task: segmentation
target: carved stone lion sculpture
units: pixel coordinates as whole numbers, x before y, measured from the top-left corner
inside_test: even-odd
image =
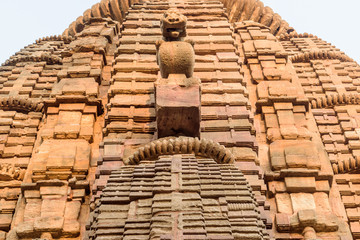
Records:
[[[157,62],[160,68],[161,76],[164,78],[168,78],[169,74],[185,74],[187,78],[191,78],[193,74],[195,60],[194,55],[194,45],[193,41],[189,40],[184,41],[184,37],[186,37],[186,24],[187,20],[185,16],[179,13],[178,9],[171,8],[165,12],[161,20],[161,27],[163,38],[163,40],[159,40],[156,42],[157,56]]]

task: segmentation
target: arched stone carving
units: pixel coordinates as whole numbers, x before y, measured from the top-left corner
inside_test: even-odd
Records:
[[[214,159],[217,163],[221,164],[228,163],[233,163],[235,158],[231,152],[222,145],[211,140],[194,138],[190,137],[169,137],[167,138],[159,139],[151,142],[141,147],[133,154],[123,161],[127,164],[133,165],[138,164],[141,160],[150,159],[155,159],[161,155],[186,154],[195,154],[195,156],[208,157]]]
[[[341,105],[348,104],[346,105],[353,104],[359,104],[360,102],[360,94],[358,93],[353,94],[349,93],[344,93],[342,94],[338,93],[334,93],[332,94],[331,94],[315,98],[311,100],[311,107],[314,109],[332,107],[337,105]]]
[[[289,58],[293,63],[304,62],[308,62],[311,60],[318,60],[333,59],[337,59],[341,61],[342,62],[351,62],[355,61],[346,55],[339,52],[331,51],[316,50],[314,51],[302,53],[292,56]]]
[[[236,22],[250,20],[258,22],[270,28],[272,34],[277,35],[288,33],[294,31],[285,20],[282,19],[279,14],[273,12],[272,8],[265,6],[260,0],[221,0],[227,11],[230,22]],[[106,18],[110,18],[121,23],[122,23],[126,13],[131,5],[138,2],[137,0],[131,0],[127,1],[121,0],[102,0],[101,2],[94,5],[89,9],[84,12],[83,16],[78,17],[64,32],[63,35],[68,36],[75,36],[75,34],[80,32],[84,29],[84,25],[86,25],[91,17]]]
[[[35,55],[35,54],[28,56],[23,56],[15,57],[6,61],[2,66],[13,66],[20,62],[39,62],[43,61],[50,65],[55,64],[62,64],[62,60],[60,57],[48,54],[49,53],[43,53],[40,55]]]
[[[297,32],[289,32],[291,33],[286,33],[282,34],[279,36],[277,36],[279,40],[284,41],[289,40],[293,38],[311,38],[320,39],[315,35],[311,34],[304,32],[306,33],[302,33],[298,34]]]
[[[53,36],[48,36],[40,38],[35,41],[35,43],[40,43],[44,41],[62,41],[66,44],[69,44],[74,38],[71,36],[55,35],[51,35]]]
[[[40,101],[34,101],[30,99],[20,98],[22,97],[3,97],[5,98],[0,98],[0,109],[5,110],[13,110],[23,112],[42,112],[43,110],[44,104]]]
[[[279,14],[273,12],[271,8],[264,5],[261,1],[257,0],[220,0],[226,8],[230,22],[239,22],[243,21],[250,20],[260,23],[270,28],[270,32],[274,35],[278,35],[289,32],[294,31],[285,20],[282,19]]]

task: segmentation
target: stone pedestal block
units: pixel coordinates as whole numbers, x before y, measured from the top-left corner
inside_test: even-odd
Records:
[[[156,85],[156,112],[158,136],[160,138],[162,137],[184,135],[184,136],[199,137],[200,135],[200,108],[201,104],[200,97],[200,85],[195,85],[184,87],[177,85],[172,85],[168,84],[164,85]]]

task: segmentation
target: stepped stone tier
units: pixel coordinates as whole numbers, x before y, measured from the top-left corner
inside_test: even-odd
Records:
[[[337,48],[312,34],[298,32],[270,8],[258,0],[101,0],[73,22],[61,35],[41,38],[15,54],[0,67],[0,240],[56,239],[137,240],[149,239],[248,240],[272,239],[283,240],[343,240],[360,239],[360,66]]]

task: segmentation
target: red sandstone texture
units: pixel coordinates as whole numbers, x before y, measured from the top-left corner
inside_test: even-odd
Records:
[[[0,240],[37,239],[96,239],[100,240],[131,239],[313,239],[340,240],[360,239],[360,77],[360,66],[334,46],[311,34],[299,34],[268,7],[256,0],[186,1],[172,1],[102,0],[73,22],[62,36],[45,37],[26,47],[6,61],[0,68]],[[167,9],[174,9],[187,18],[185,30],[181,24],[169,28],[170,35],[182,39],[163,39],[160,21]],[[157,43],[166,42],[167,54],[172,54],[169,74],[160,74]],[[188,51],[170,47],[180,41]],[[193,51],[194,55],[186,56],[182,53]]]

